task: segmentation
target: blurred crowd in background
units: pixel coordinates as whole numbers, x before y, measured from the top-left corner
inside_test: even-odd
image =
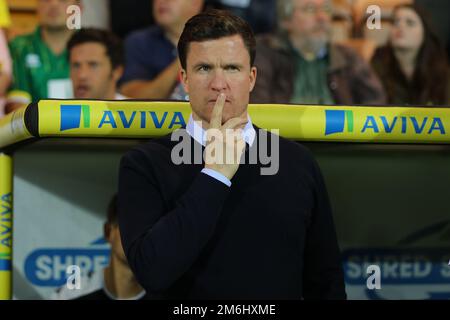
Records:
[[[255,63],[258,70],[257,84],[251,95],[251,102],[262,103],[377,105],[446,106],[450,100],[449,61],[450,20],[446,16],[450,9],[449,0],[253,0],[84,0],[0,0],[0,117],[34,101],[47,98],[126,99],[189,100],[180,81],[180,64],[178,60],[176,46],[186,21],[198,12],[212,8],[230,10],[248,21],[257,35],[257,55]],[[66,23],[71,14],[66,9],[74,4],[81,9],[81,30],[68,28]]]

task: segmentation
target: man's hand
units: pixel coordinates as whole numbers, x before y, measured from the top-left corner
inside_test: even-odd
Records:
[[[27,104],[20,103],[16,102],[7,102],[5,106],[5,114],[7,114],[13,112],[15,110],[16,110],[25,106],[27,106]]]
[[[248,121],[247,119],[235,118],[230,119],[222,125],[222,113],[226,98],[225,94],[221,93],[218,98],[212,112],[209,129],[207,131],[207,142],[205,150],[205,167],[220,173],[230,180],[238,170],[240,159],[245,148],[245,141],[243,140],[241,127]]]

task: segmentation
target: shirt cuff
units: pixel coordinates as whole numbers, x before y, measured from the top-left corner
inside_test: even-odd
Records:
[[[231,186],[231,181],[223,175],[220,173],[214,170],[206,168],[205,168],[201,170],[201,172],[212,177],[213,178],[223,183],[229,187]]]

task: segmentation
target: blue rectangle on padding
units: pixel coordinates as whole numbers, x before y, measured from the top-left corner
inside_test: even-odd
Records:
[[[81,113],[82,108],[81,105],[61,105],[61,122],[60,131],[63,131],[71,129],[75,129],[80,127]]]
[[[344,132],[345,120],[345,111],[343,110],[326,110],[326,126],[325,135]]]
[[[0,271],[11,271],[11,260],[4,259],[0,259]]]

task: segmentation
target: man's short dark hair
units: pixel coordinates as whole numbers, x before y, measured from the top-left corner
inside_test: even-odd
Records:
[[[106,50],[106,55],[109,57],[113,70],[120,66],[124,66],[124,49],[122,40],[110,31],[94,28],[85,28],[87,29],[82,29],[74,33],[70,39],[67,45],[68,52],[70,60],[71,49],[79,45],[87,43],[98,43],[104,46]]]
[[[256,52],[256,41],[252,30],[249,24],[241,18],[227,11],[221,10],[208,10],[194,16],[186,23],[182,34],[178,43],[178,52],[181,65],[183,69],[186,69],[186,61],[190,42],[200,42],[219,39],[225,37],[236,35],[240,35],[242,38],[249,53],[251,66],[253,66]]]

